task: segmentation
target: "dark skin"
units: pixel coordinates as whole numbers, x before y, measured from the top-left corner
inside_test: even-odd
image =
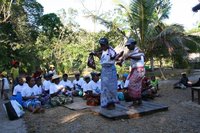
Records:
[[[117,65],[122,66],[122,62],[125,60],[133,59],[134,60],[140,60],[141,58],[141,56],[137,56],[131,57],[133,56],[128,56],[126,57],[118,62],[117,61]],[[127,45],[127,48],[130,50],[134,50],[136,45],[132,44],[133,45]]]
[[[91,54],[98,57],[99,58],[101,58],[102,52],[103,51],[105,51],[109,49],[109,45],[107,44],[100,44],[100,50],[90,53]],[[115,59],[115,57],[110,59],[113,59],[111,60]]]

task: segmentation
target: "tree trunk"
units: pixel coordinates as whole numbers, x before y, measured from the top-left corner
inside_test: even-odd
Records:
[[[154,60],[152,56],[150,59],[151,70],[154,71]]]

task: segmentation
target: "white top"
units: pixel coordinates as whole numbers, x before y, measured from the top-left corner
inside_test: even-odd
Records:
[[[82,89],[85,82],[83,79],[84,78],[80,78],[77,82],[76,78],[74,81],[73,79],[73,84],[75,88],[75,90],[81,90],[81,87]]]
[[[26,86],[22,91],[21,95],[22,93],[22,97],[36,96],[37,94],[36,90],[33,85],[32,89],[30,86]]]
[[[111,60],[111,57],[115,57],[116,53],[114,50],[115,49],[110,48],[108,49],[107,50],[102,52],[100,63],[101,64],[114,64],[115,62],[115,60]]]
[[[54,70],[49,70],[49,74],[57,75],[55,68]]]
[[[42,86],[45,91],[48,91],[50,87],[51,83],[51,81],[49,80],[44,80],[43,82],[43,86]]]
[[[23,89],[27,86],[28,86],[28,85],[24,83],[23,85],[19,85],[19,84],[15,86],[13,91],[13,95],[17,95],[18,91],[20,93],[22,93]]]
[[[92,79],[89,83],[89,84],[90,91],[91,89],[93,93],[96,94],[100,94],[101,92],[101,82],[100,81],[96,82],[95,83]]]
[[[129,51],[128,56],[135,57],[136,56],[140,56],[141,58],[142,59],[138,60],[131,59],[131,67],[134,68],[139,67],[143,67],[144,65],[144,53],[141,53],[139,48],[137,47],[134,48],[136,49]]]
[[[5,76],[2,80],[4,81],[4,84],[3,89],[5,90],[9,90],[10,88],[10,86],[7,78]]]
[[[53,93],[59,92],[57,91],[61,88],[64,88],[64,86],[59,84],[58,85],[54,83],[52,83],[49,90],[50,92],[50,94],[55,94]]]
[[[35,85],[34,87],[36,94],[37,95],[41,95],[42,93],[42,86],[40,85],[41,86]]]
[[[89,86],[90,81],[89,83],[85,82],[83,86],[83,92],[85,92],[91,90],[92,90]]]
[[[118,81],[117,85],[117,89],[123,89],[122,81],[118,80],[117,83]]]
[[[65,87],[73,88],[73,85],[71,81],[69,80],[66,81],[62,80],[62,82],[61,80],[59,84],[64,86]]]

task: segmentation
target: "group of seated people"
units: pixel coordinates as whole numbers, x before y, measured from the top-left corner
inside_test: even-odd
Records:
[[[80,73],[76,73],[73,82],[70,81],[67,74],[63,74],[62,79],[62,81],[60,76],[51,74],[46,74],[42,77],[43,76],[34,77],[29,76],[23,77],[25,76],[20,76],[18,79],[18,84],[14,87],[13,91],[13,95],[10,99],[16,100],[26,108],[30,111],[34,113],[40,112],[44,112],[43,105],[49,104],[54,107],[55,106],[57,106],[73,102],[73,96],[80,96],[87,100],[87,104],[90,105],[99,105],[100,103],[101,84],[99,78],[100,74],[98,73],[91,73],[92,80],[91,78],[90,80],[90,76],[86,76],[83,78],[80,77]],[[92,101],[97,101],[95,102]]]
[[[19,76],[18,80],[18,84],[14,87],[13,92],[13,96],[10,98],[16,100],[24,107],[33,113],[37,113],[44,112],[45,105],[50,105],[53,107],[65,104],[73,103],[73,97],[76,96],[83,97],[84,100],[86,100],[86,104],[91,106],[95,106],[100,105],[101,84],[100,73],[92,72],[90,76],[85,76],[81,79],[80,73],[75,73],[74,81],[70,81],[67,74],[63,74],[62,78],[56,74],[48,73],[44,75],[30,76]],[[142,86],[142,98],[153,98],[157,92],[158,88],[158,82],[154,76],[150,79],[146,77],[143,78]],[[127,80],[128,74],[123,74],[122,77],[118,77],[118,96],[119,100],[126,100],[125,95],[127,92],[128,86],[126,82]]]

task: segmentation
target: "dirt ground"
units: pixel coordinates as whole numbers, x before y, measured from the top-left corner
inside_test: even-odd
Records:
[[[99,133],[200,133],[200,112],[199,114],[200,107],[196,101],[191,103],[191,90],[188,88],[183,90],[177,89],[173,89],[172,85],[178,80],[164,80],[166,81],[161,81],[159,85],[160,89],[159,93],[161,96],[154,99],[154,102],[161,103],[169,106],[169,111],[160,112],[149,115],[144,116],[140,118],[134,119],[129,119],[111,120],[98,115],[88,110],[74,111],[68,109],[63,107],[58,107],[45,110],[47,111],[43,114],[36,114],[26,113],[24,117],[26,128],[29,133],[56,133],[54,132],[63,133]],[[200,73],[199,71],[197,71],[188,78],[194,82],[194,81],[198,80]]]

